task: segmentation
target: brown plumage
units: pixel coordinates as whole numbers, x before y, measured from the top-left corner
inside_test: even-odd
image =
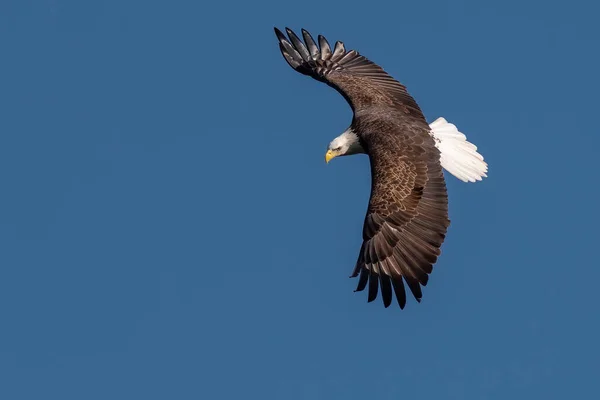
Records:
[[[381,68],[353,50],[346,51],[342,42],[336,42],[333,51],[324,37],[318,36],[318,45],[307,31],[302,30],[304,44],[291,30],[286,29],[288,37],[275,28],[283,56],[293,69],[325,83],[334,88],[346,98],[354,112],[351,128],[358,136],[361,144],[370,159],[372,182],[371,194],[363,230],[363,242],[352,277],[359,276],[357,291],[361,291],[368,286],[368,301],[374,301],[380,288],[385,308],[391,304],[393,290],[401,309],[407,304],[403,280],[418,302],[422,296],[421,287],[426,285],[449,225],[447,192],[438,149],[429,133],[430,129],[419,107],[403,85],[391,77]]]

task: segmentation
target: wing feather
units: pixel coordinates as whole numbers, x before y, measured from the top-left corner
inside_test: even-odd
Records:
[[[421,286],[426,286],[438,256],[449,225],[446,188],[434,141],[420,140],[427,130],[421,124],[408,122],[398,123],[396,119],[395,124],[381,127],[388,134],[364,135],[363,139],[369,150],[372,175],[372,190],[363,230],[363,244],[352,276],[362,275],[364,269],[378,272],[382,298],[385,308],[390,305],[390,285],[402,309],[405,305],[406,297],[403,282],[407,285],[414,298],[419,302],[423,296]],[[370,281],[368,298],[372,299],[376,289]],[[383,124],[379,118],[378,125]]]
[[[321,59],[324,60],[328,60],[332,57],[332,52],[329,44],[325,37],[319,34],[318,38],[321,54]]]
[[[302,34],[305,42],[308,48],[310,55],[313,60],[317,60],[321,57],[321,53],[317,45],[312,37],[309,32],[303,29],[302,30]]]
[[[449,223],[446,187],[440,162],[440,155],[420,108],[402,84],[394,79],[381,68],[354,50],[347,51],[341,41],[336,42],[333,51],[325,37],[319,35],[317,43],[306,30],[302,30],[303,42],[291,29],[285,28],[287,36],[275,28],[281,51],[288,64],[297,71],[329,85],[342,94],[355,112],[351,129],[358,134],[362,146],[370,157],[372,180],[371,194],[363,229],[363,242],[351,277],[359,276],[356,291],[368,289],[367,300],[374,301],[380,291],[385,308],[390,305],[394,294],[401,309],[407,304],[404,283],[418,302],[422,297],[422,286],[427,285],[434,264],[437,260]]]
[[[286,27],[286,31],[294,47],[301,56],[304,62],[307,62],[312,60],[312,59],[308,50],[304,44],[292,30]]]
[[[343,42],[337,40],[332,54],[328,43],[323,36],[319,36],[319,49],[310,34],[303,29],[304,44],[291,29],[286,28],[287,37],[275,27],[275,32],[280,44],[281,51],[291,67],[299,72],[324,82],[333,87],[345,97],[355,112],[359,110],[374,106],[400,108],[404,113],[423,119],[423,114],[415,101],[408,93],[405,86],[391,77],[379,66],[375,64],[354,50],[346,51]]]
[[[406,295],[404,285],[401,278],[398,279],[392,279],[392,283],[399,307],[402,309],[404,309],[406,302]]]
[[[333,54],[331,60],[335,62],[339,61],[344,55],[346,52],[344,45],[341,41],[336,41]]]

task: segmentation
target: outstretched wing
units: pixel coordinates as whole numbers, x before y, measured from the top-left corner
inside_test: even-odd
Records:
[[[356,291],[361,291],[368,285],[368,301],[373,301],[377,296],[379,286],[385,308],[391,304],[393,290],[401,309],[407,304],[403,280],[419,302],[422,294],[420,285],[425,286],[438,256],[449,225],[447,191],[439,159],[439,152],[421,124],[415,121],[403,123],[401,133],[389,131],[368,137],[372,177],[372,190],[363,230],[363,242],[352,278],[360,275]]]
[[[275,28],[282,53],[291,67],[333,87],[345,97],[355,112],[353,127],[357,130],[371,161],[372,183],[371,195],[363,231],[363,242],[352,277],[360,276],[357,291],[364,290],[368,284],[368,301],[375,300],[380,287],[384,306],[390,306],[394,292],[401,308],[406,304],[404,281],[418,302],[422,298],[421,287],[426,285],[449,225],[447,195],[440,159],[440,153],[429,133],[429,128],[419,107],[404,86],[385,73],[382,68],[352,50],[346,51],[342,42],[337,42],[333,51],[324,37],[318,36],[318,46],[309,33],[302,29],[305,44],[291,30],[286,29],[288,37]]]
[[[287,37],[275,27],[275,32],[279,41],[281,51],[288,64],[297,71],[323,82],[334,88],[344,96],[355,112],[372,106],[391,107],[402,110],[406,114],[423,118],[423,114],[415,101],[408,93],[405,87],[386,73],[383,69],[358,53],[354,50],[346,51],[342,42],[337,41],[332,52],[330,45],[322,35],[318,36],[318,45],[307,31],[303,29],[302,33],[305,43],[302,42],[292,30],[286,28]]]

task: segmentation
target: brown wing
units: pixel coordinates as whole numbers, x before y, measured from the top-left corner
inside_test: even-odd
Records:
[[[327,84],[342,94],[354,109],[353,127],[370,157],[372,177],[372,191],[363,231],[363,243],[352,277],[360,275],[357,292],[369,285],[368,300],[373,302],[380,286],[384,304],[387,308],[391,303],[393,290],[402,309],[406,302],[404,280],[418,302],[422,296],[420,285],[425,285],[436,261],[449,224],[446,187],[439,159],[440,155],[429,133],[429,128],[419,107],[404,86],[390,76],[380,67],[353,50],[346,51],[342,42],[337,42],[333,51],[324,37],[318,36],[318,46],[308,32],[302,29],[305,45],[291,30],[286,29],[288,37],[275,28],[283,56],[292,68]]]
[[[385,308],[391,304],[393,289],[400,308],[404,308],[406,301],[403,279],[418,302],[422,296],[420,285],[426,285],[433,266],[436,261],[449,224],[447,192],[441,166],[439,162],[439,153],[425,128],[416,121],[396,125],[383,125],[384,132],[368,135],[364,139],[369,150],[372,176],[372,187],[370,200],[363,231],[363,243],[352,277],[360,275],[357,291],[363,290],[369,283],[368,301],[375,300],[380,286]]]
[[[307,31],[302,30],[302,34],[306,44],[299,39],[294,32],[286,28],[289,39],[275,27],[275,32],[279,40],[281,52],[289,65],[297,71],[323,82],[334,88],[344,96],[351,106],[355,113],[373,106],[388,106],[396,108],[411,116],[423,118],[423,114],[415,101],[408,93],[405,86],[392,78],[380,67],[358,53],[354,50],[346,51],[342,42],[337,41],[333,52],[324,36],[318,35],[319,46]]]

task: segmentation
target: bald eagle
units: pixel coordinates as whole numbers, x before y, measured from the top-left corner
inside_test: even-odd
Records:
[[[293,31],[286,28],[287,37],[275,27],[281,53],[290,66],[295,70],[333,87],[346,99],[353,111],[353,118],[349,128],[329,144],[325,157],[327,163],[335,157],[364,153],[369,156],[371,169],[371,193],[363,228],[363,242],[351,277],[359,277],[356,291],[362,291],[368,286],[368,302],[375,300],[379,290],[385,307],[390,307],[394,293],[400,308],[404,309],[406,302],[405,284],[419,303],[422,297],[421,286],[425,286],[436,262],[449,225],[447,191],[442,168],[463,181],[474,182],[486,177],[487,165],[477,150],[456,127],[441,117],[429,125],[420,108],[403,85],[386,73],[383,69],[354,50],[347,51],[342,42],[336,42],[333,51],[324,36],[318,35],[318,45],[306,30],[302,30],[303,43]]]

